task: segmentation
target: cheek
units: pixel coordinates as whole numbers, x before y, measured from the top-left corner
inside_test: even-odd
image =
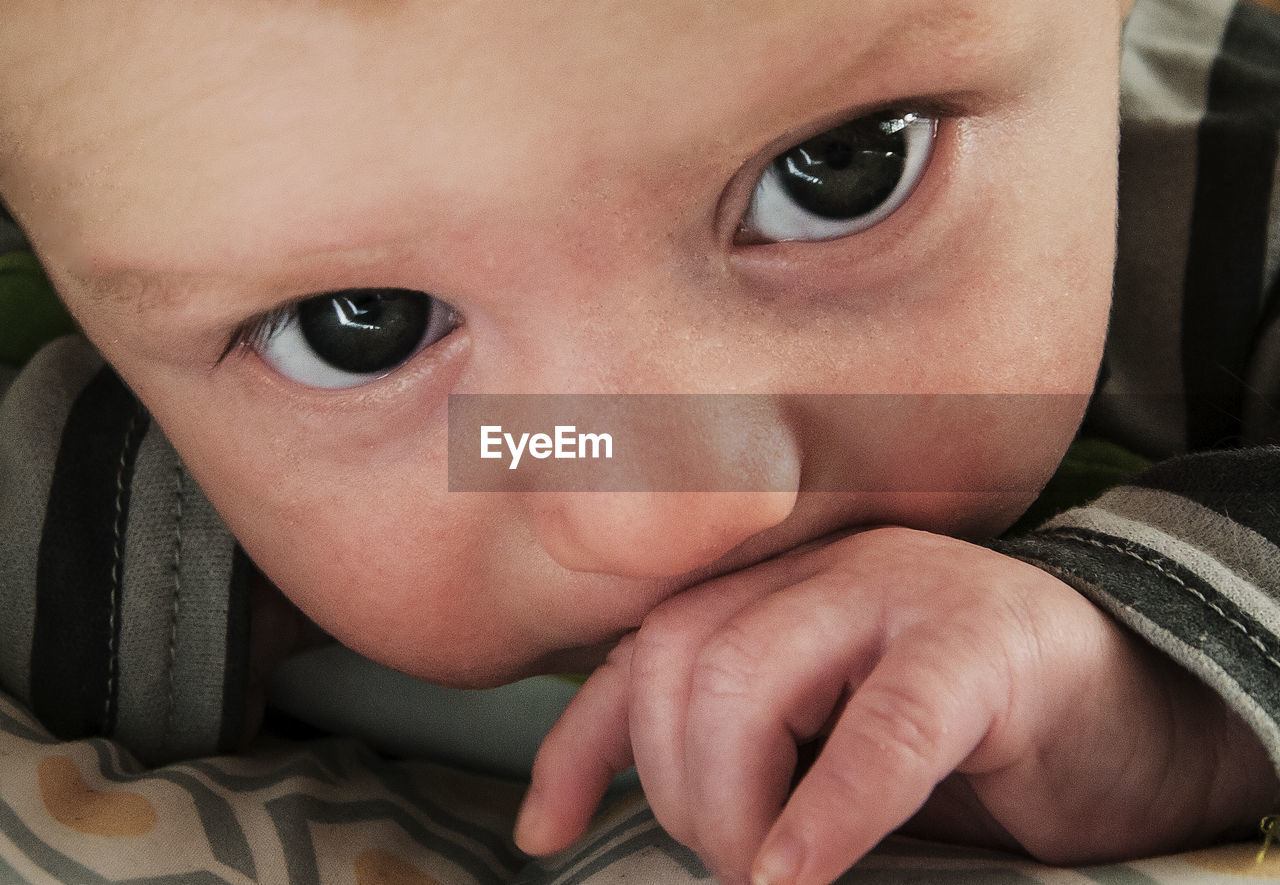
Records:
[[[183,436],[184,425],[170,432],[192,471],[252,559],[312,620],[351,648],[384,664],[440,684],[477,688],[512,680],[542,667],[545,656],[559,649],[598,643],[635,624],[667,591],[657,583],[567,573],[546,557],[531,533],[521,504],[505,493],[453,493],[446,484],[443,444],[433,449],[429,432],[414,445],[402,439],[394,445],[395,458],[376,448],[359,458],[306,457],[306,441],[281,442],[287,435],[276,424],[255,433]]]
[[[525,663],[536,652],[521,631],[513,601],[494,589],[500,584],[492,549],[478,543],[495,521],[482,510],[450,506],[409,477],[396,478],[374,475],[320,477],[321,490],[305,483],[280,484],[268,494],[243,483],[239,467],[230,463],[225,474],[236,478],[227,486],[216,475],[206,480],[233,531],[259,567],[314,621],[349,647],[393,667],[440,682],[486,683]]]
[[[475,496],[463,502],[448,493],[443,429],[427,415],[401,424],[399,433],[367,434],[339,432],[334,422],[301,418],[277,407],[274,418],[238,403],[215,413],[237,415],[234,432],[210,433],[206,422],[176,406],[190,397],[152,395],[153,410],[190,469],[252,559],[314,621],[348,645],[393,666],[446,680],[462,678],[477,659],[497,668],[530,651],[508,599],[486,590],[496,585],[497,538],[505,534],[497,496]]]
[[[1014,156],[1003,166],[1005,174],[976,179],[949,241],[926,256],[921,266],[920,286],[929,291],[914,299],[902,319],[919,331],[919,345],[933,355],[935,389],[995,391],[1017,393],[1091,393],[1105,335],[1113,275],[1115,208],[1114,148],[1107,142],[1082,148],[1075,162],[1063,162],[1057,157],[1067,149],[1034,141],[1021,146],[1022,166]]]

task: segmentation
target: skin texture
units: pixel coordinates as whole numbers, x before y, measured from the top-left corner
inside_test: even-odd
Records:
[[[889,523],[972,537],[998,532],[1036,492],[1072,435],[1099,358],[1110,284],[1115,146],[1115,23],[1011,0],[966,4],[963,15],[929,16],[929,3],[815,4],[799,16],[789,4],[612,6],[567,3],[503,12],[501,30],[476,29],[472,4],[403,4],[374,17],[337,5],[216,2],[200,12],[136,0],[89,15],[76,4],[18,4],[29,36],[6,49],[2,141],[13,146],[0,187],[84,329],[152,411],[254,561],[310,618],[358,650],[427,679],[487,685],[545,667],[566,648],[613,642],[675,591],[851,525]],[[756,430],[775,447],[770,492],[661,494],[448,493],[445,482],[447,393],[749,393],[763,398]],[[868,232],[832,242],[740,245],[734,237],[756,177],[773,155],[868,106],[948,101],[930,170],[904,208]],[[312,390],[280,376],[250,352],[218,360],[236,326],[291,299],[350,286],[403,286],[439,295],[464,318],[456,332],[382,380],[346,391]],[[922,414],[880,440],[849,416],[769,401],[779,393],[1053,394],[1029,414]],[[638,448],[675,452],[715,480],[752,469],[741,453],[717,444],[714,423],[693,413],[638,440]],[[834,473],[862,471],[863,449],[879,453],[883,493],[801,494]],[[976,474],[1007,482],[1006,494],[954,493]],[[922,463],[935,473],[928,494],[913,483]],[[816,68],[795,62],[814,53],[840,62]]]
[[[518,836],[530,851],[554,850],[578,834],[607,774],[635,758],[661,821],[727,880],[825,882],[914,812],[953,769],[968,780],[946,782],[920,820],[931,833],[1020,845],[1053,861],[1108,856],[1201,840],[1254,812],[1220,791],[1271,776],[1227,715],[1052,577],[945,535],[982,539],[1001,531],[1032,499],[1070,441],[1095,376],[1105,328],[1113,256],[1118,10],[1032,0],[964,0],[942,12],[926,0],[601,3],[384,3],[119,0],[109,4],[13,0],[0,40],[0,189],[86,333],[140,396],[260,569],[314,623],[360,652],[419,677],[451,685],[487,686],[539,671],[589,666],[617,647],[547,744]],[[702,472],[708,490],[731,478],[760,477],[758,491],[609,492],[449,492],[445,418],[449,393],[744,393],[758,396],[748,431],[760,448],[727,444],[708,415],[692,412],[638,432],[637,446]],[[904,207],[869,231],[824,243],[763,243],[738,231],[756,180],[773,156],[836,124],[884,106],[939,115],[932,162]],[[349,390],[317,390],[280,375],[251,348],[227,348],[234,331],[253,318],[313,294],[377,285],[422,290],[451,304],[462,324],[392,373]],[[913,394],[911,413],[886,422],[794,394]],[[831,734],[817,765],[782,812],[796,740]],[[1113,686],[1081,706],[1037,683],[1068,659],[1079,684]],[[1133,817],[1133,800],[1159,785],[1167,818]],[[820,491],[874,466],[877,490]],[[1014,395],[977,409],[945,394]],[[785,845],[802,845],[794,877],[779,872]],[[1152,751],[1136,768],[1128,749],[1138,739]],[[1112,795],[1119,765],[1134,789]],[[728,786],[747,799],[730,815]],[[1055,730],[1070,710],[1082,727]]]

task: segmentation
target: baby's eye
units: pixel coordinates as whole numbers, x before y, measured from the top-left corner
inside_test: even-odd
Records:
[[[934,117],[915,113],[883,112],[849,121],[791,148],[772,161],[757,183],[740,232],[747,241],[829,240],[854,234],[877,225],[902,206],[918,183],[931,157],[937,122]]]
[[[426,347],[447,336],[458,324],[457,314],[449,305],[421,291],[388,288],[384,289],[352,289],[311,297],[268,317],[260,328],[248,333],[248,342],[275,371],[301,384],[317,388],[348,388],[358,386],[390,373]]]

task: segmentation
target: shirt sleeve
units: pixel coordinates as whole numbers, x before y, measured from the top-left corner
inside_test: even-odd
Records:
[[[2,688],[28,705],[49,729],[64,740],[102,734],[118,740],[145,762],[154,763],[231,749],[239,742],[244,725],[247,674],[250,564],[163,435],[125,385],[82,338],[70,336],[46,346],[18,373],[0,377],[0,676]]]
[[[1118,250],[1109,336],[1096,399],[1090,411],[1088,430],[1150,458],[1280,440],[1280,6],[1248,0],[1137,0],[1125,32],[1122,81]]]
[[[1190,455],[1166,461],[1107,493],[1089,505],[1062,513],[1030,535],[998,542],[997,550],[1040,566],[1065,581],[1216,690],[1259,735],[1280,773],[1280,507],[1280,447],[1256,447]]]

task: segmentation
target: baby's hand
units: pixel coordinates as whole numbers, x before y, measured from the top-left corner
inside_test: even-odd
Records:
[[[1257,739],[1201,684],[1123,630],[1069,587],[1037,568],[965,542],[900,528],[883,528],[852,535],[816,549],[786,555],[684,592],[661,605],[595,672],[546,740],[539,754],[516,839],[527,852],[545,853],[565,847],[581,834],[613,775],[635,762],[657,820],[725,881],[823,883],[834,879],[886,835],[914,818],[915,832],[972,843],[1020,848],[1049,863],[1079,863],[1188,847],[1257,817],[1275,795],[1274,775]],[[821,743],[815,763],[792,789],[799,747]]]

